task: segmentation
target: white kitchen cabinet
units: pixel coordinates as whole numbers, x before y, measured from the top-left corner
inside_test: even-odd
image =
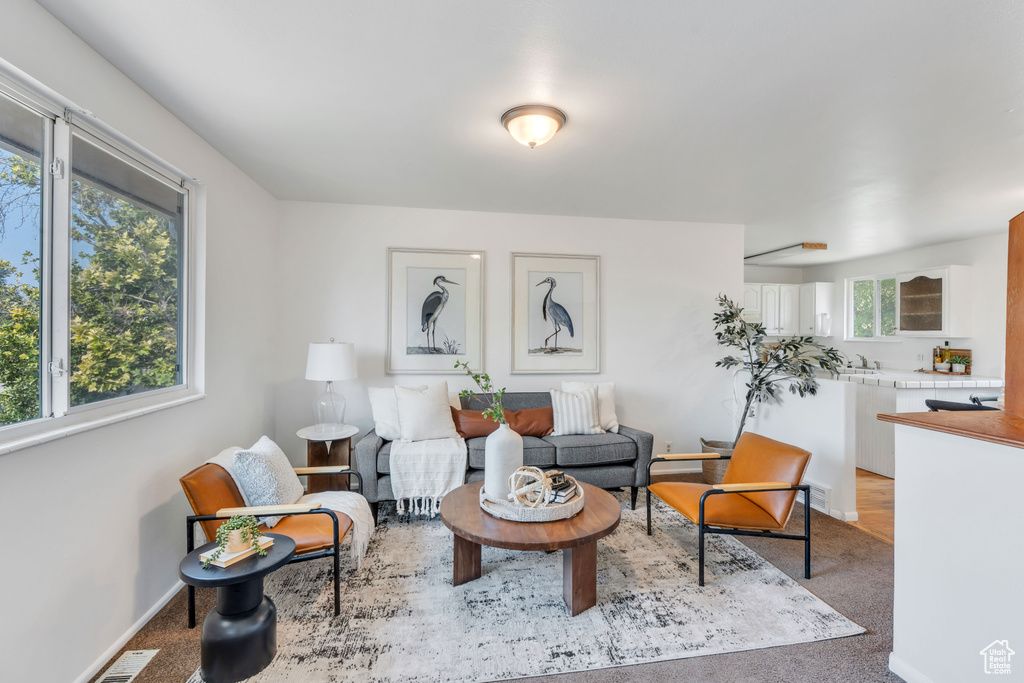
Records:
[[[898,322],[897,335],[915,337],[949,337],[960,338],[972,336],[972,268],[968,266],[948,266],[946,267],[900,274],[896,278],[896,318]]]
[[[800,285],[799,335],[807,336],[832,337],[832,300],[834,288],[833,282],[814,282]]]
[[[775,336],[779,334],[779,305],[780,289],[781,285],[775,284],[761,284],[761,291],[762,296],[761,305],[762,321],[768,335]]]
[[[790,284],[781,284],[779,288],[779,307],[777,336],[791,336],[798,333],[799,325],[799,301],[800,285]]]
[[[757,323],[762,322],[761,284],[755,283],[744,283],[742,300],[740,305],[743,310],[743,317],[746,322]]]

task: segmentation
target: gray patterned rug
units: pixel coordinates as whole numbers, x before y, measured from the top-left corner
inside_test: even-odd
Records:
[[[656,500],[654,536],[645,535],[645,509],[629,510],[623,493],[618,495],[623,508],[620,528],[598,543],[598,605],[573,618],[562,601],[562,553],[520,552],[483,547],[483,576],[478,580],[452,588],[452,535],[439,520],[410,519],[392,514],[375,530],[362,569],[350,574],[343,559],[342,615],[333,617],[329,559],[285,566],[266,579],[266,591],[278,608],[278,654],[272,664],[251,682],[427,681],[489,681],[602,668],[802,643],[859,634],[864,631],[742,544],[729,537],[708,536],[705,588],[696,586],[696,527]],[[188,683],[203,683],[198,670]]]

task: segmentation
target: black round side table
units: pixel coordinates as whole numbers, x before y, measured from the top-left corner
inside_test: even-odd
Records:
[[[185,583],[195,587],[217,587],[217,606],[204,620],[201,637],[201,673],[206,683],[233,683],[253,676],[268,666],[276,654],[276,608],[272,600],[263,594],[264,576],[284,565],[295,555],[295,543],[290,537],[278,534],[266,534],[275,540],[264,558],[254,554],[228,567],[202,568],[200,554],[216,548],[216,543],[208,543],[188,554],[179,564],[179,575]]]

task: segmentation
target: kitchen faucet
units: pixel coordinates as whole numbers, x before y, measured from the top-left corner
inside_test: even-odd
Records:
[[[867,369],[868,367],[868,363],[867,358],[863,355],[859,354],[855,354],[860,358],[861,362],[861,368]]]
[[[877,361],[873,361],[876,370],[880,370],[881,369],[880,362],[876,360]]]

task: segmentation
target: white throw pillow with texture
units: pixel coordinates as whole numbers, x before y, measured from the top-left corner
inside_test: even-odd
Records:
[[[295,504],[304,493],[304,489],[290,462],[279,446],[266,436],[262,436],[250,449],[237,451],[233,456],[234,474],[251,506],[280,505]],[[260,522],[271,528],[277,524],[281,517],[260,518]]]
[[[591,383],[576,381],[562,381],[562,392],[578,393],[592,387],[597,389],[599,418],[601,426],[606,432],[619,433],[619,424],[615,410],[614,382]]]
[[[597,389],[592,387],[577,393],[573,393],[550,389],[552,402],[554,429],[551,436],[598,434],[604,433],[599,420]]]
[[[403,441],[418,441],[435,439],[460,438],[453,421],[448,395],[448,387],[445,381],[421,390],[395,386],[401,437]]]
[[[401,431],[399,422],[398,407],[395,387],[380,388],[371,386],[368,390],[371,407],[371,411],[375,424],[375,433],[386,441],[393,441],[401,438]],[[425,385],[410,388],[420,391],[427,389]]]

